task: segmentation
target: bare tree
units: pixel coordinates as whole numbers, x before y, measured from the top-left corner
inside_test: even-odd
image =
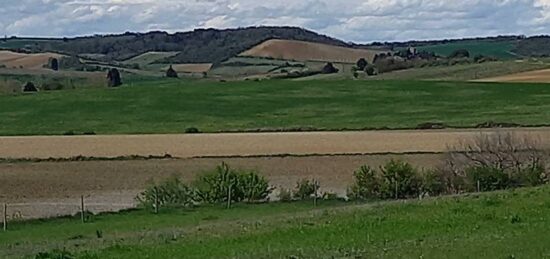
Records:
[[[540,140],[534,137],[525,135],[520,135],[512,132],[499,131],[491,133],[481,133],[476,137],[472,139],[463,140],[457,145],[450,147],[446,155],[445,164],[442,169],[445,173],[448,188],[453,192],[459,192],[463,191],[463,185],[466,178],[466,173],[469,168],[492,168],[508,175],[510,179],[527,170],[532,172],[537,171],[545,172],[548,165],[548,153],[542,146]]]

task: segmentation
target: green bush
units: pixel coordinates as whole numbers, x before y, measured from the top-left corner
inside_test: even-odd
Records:
[[[186,128],[185,131],[185,133],[190,134],[196,134],[200,133],[200,130],[199,129],[194,127],[189,127],[191,128]]]
[[[370,167],[366,165],[360,168],[359,170],[354,172],[354,177],[355,181],[353,185],[348,189],[348,198],[354,200],[365,200],[376,199],[380,197],[380,181],[377,176],[377,172]]]
[[[201,202],[208,203],[217,203],[228,202],[230,193],[229,191],[231,188],[231,202],[240,202],[247,199],[249,202],[265,200],[273,190],[266,179],[255,172],[240,172],[230,168],[226,163],[223,163],[216,168],[214,172],[202,176],[193,184],[197,189],[198,198]]]
[[[501,190],[506,189],[511,187],[511,183],[510,178],[507,173],[500,169],[494,167],[484,166],[479,166],[475,167],[471,167],[466,169],[466,176],[468,180],[468,191],[476,191],[479,182],[479,191],[490,191]]]
[[[244,173],[239,176],[238,187],[242,189],[241,192],[243,193],[244,197],[248,202],[252,202],[265,200],[269,196],[273,189],[269,185],[268,181],[263,177],[254,172],[250,172],[248,173]]]
[[[416,169],[409,163],[392,159],[390,161],[380,168],[381,172],[380,190],[381,198],[385,199],[398,198],[409,198],[418,197],[420,193],[420,182],[418,170]]]
[[[174,177],[157,185],[153,185],[149,187],[139,195],[138,194],[137,200],[142,207],[149,209],[154,209],[157,203],[159,208],[166,207],[191,207],[197,202],[196,197],[196,191],[192,188],[181,181],[179,178]]]
[[[432,196],[437,196],[446,193],[446,185],[445,180],[443,175],[440,171],[436,170],[429,170],[425,171],[421,178],[421,190],[422,194]]]
[[[294,197],[295,199],[304,200],[311,198],[313,195],[317,195],[319,188],[320,187],[318,183],[314,181],[311,181],[307,179],[303,179],[299,181],[298,181],[296,186],[296,190],[294,193]]]
[[[545,183],[547,177],[544,166],[539,164],[535,164],[531,167],[523,168],[513,174],[511,181],[514,187],[528,187],[537,186],[541,185]]]
[[[370,64],[365,67],[365,73],[369,76],[373,76],[378,74],[378,72],[376,66]]]

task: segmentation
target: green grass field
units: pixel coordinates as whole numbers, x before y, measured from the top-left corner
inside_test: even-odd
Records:
[[[55,249],[66,249],[78,258],[550,258],[550,252],[548,231],[550,227],[550,186],[545,187],[453,197],[445,197],[417,201],[358,204],[324,200],[316,209],[311,202],[276,203],[257,205],[239,205],[229,210],[214,206],[189,210],[168,210],[156,215],[141,211],[109,215],[94,216],[89,223],[80,223],[79,217],[11,224],[8,232],[0,234],[0,257],[19,257],[32,256],[39,252]]]
[[[443,44],[430,45],[426,46],[420,46],[416,48],[419,50],[423,50],[431,52],[434,52],[438,55],[447,57],[454,51],[460,49],[465,49],[470,52],[472,57],[481,54],[481,55],[494,57],[502,59],[507,59],[516,58],[516,55],[511,52],[515,47],[515,41],[491,41],[487,40],[483,41],[472,40],[472,41],[455,42]]]
[[[413,128],[422,123],[439,122],[458,127],[470,127],[487,121],[506,122],[530,125],[548,123],[550,119],[550,87],[546,84],[505,84],[450,82],[406,81],[378,81],[346,80],[339,81],[317,80],[299,82],[280,80],[224,82],[154,79],[135,81],[119,89],[98,88],[43,92],[35,94],[0,95],[0,135],[11,135],[62,134],[67,131],[82,132],[94,131],[99,134],[148,133],[182,133],[187,127],[196,127],[205,132],[301,128],[307,127],[319,129]]]

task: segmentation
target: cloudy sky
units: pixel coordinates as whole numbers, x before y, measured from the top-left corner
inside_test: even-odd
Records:
[[[95,0],[0,0],[0,35],[37,36],[71,36],[101,33],[118,33],[129,31],[165,30],[170,32],[191,30],[197,28],[223,28],[259,25],[285,25],[300,26],[349,41],[361,42],[421,39],[433,39],[510,34],[550,34],[550,0],[273,0]]]

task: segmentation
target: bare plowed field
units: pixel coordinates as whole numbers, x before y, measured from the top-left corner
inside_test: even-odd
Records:
[[[525,72],[514,74],[496,77],[477,80],[475,81],[484,82],[516,82],[539,83],[550,83],[550,69],[543,69],[545,70],[540,70]]]
[[[323,191],[345,194],[347,188],[352,182],[352,173],[362,165],[367,164],[376,167],[392,158],[407,160],[420,167],[432,167],[438,164],[442,158],[437,154],[416,154],[412,155],[371,155],[337,156],[285,157],[244,158],[210,158],[128,161],[57,162],[22,163],[0,163],[0,203],[9,202],[10,214],[24,219],[74,214],[79,212],[80,196],[85,195],[87,209],[94,212],[117,210],[134,207],[135,203],[134,197],[150,183],[177,175],[188,181],[192,180],[196,175],[213,169],[223,161],[235,168],[255,170],[266,176],[274,187],[293,188],[298,180],[305,178],[319,180]]]
[[[199,134],[163,135],[118,135],[96,136],[53,136],[19,137],[0,137],[0,158],[66,158],[80,155],[90,157],[112,157],[134,155],[148,156],[169,154],[176,157],[184,158],[214,156],[254,156],[287,154],[298,155],[325,154],[362,154],[385,153],[434,152],[444,152],[448,146],[477,136],[483,132],[493,132],[497,130],[426,130],[422,131],[406,130],[396,131],[331,132],[272,133]],[[545,146],[550,147],[550,128],[519,128],[508,130],[521,135],[528,135],[541,140]]]
[[[367,59],[369,63],[372,62],[376,54],[382,53],[382,51],[374,50],[349,48],[309,42],[289,40],[275,40],[266,41],[240,54],[242,56],[261,57],[287,60],[308,61],[319,61],[345,63],[356,63],[358,59],[363,58]]]
[[[29,54],[19,53],[8,51],[0,51],[0,64],[4,65],[9,68],[14,68],[37,69],[43,69],[43,66],[47,64],[50,58],[58,58],[58,59],[62,57],[62,55],[53,53],[47,53]]]

